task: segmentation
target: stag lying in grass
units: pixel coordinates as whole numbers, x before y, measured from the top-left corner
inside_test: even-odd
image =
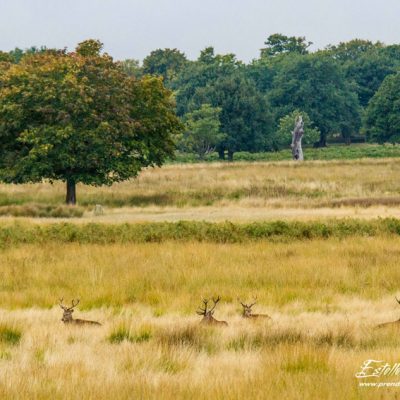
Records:
[[[212,298],[213,304],[213,305],[209,310],[208,308],[208,304],[209,300],[205,299],[203,299],[204,308],[199,307],[199,309],[195,312],[199,315],[201,315],[204,317],[201,321],[202,324],[213,325],[222,325],[226,326],[229,324],[225,321],[221,321],[217,320],[213,317],[214,311],[216,306],[220,300],[220,296],[216,299]]]
[[[376,328],[391,327],[396,328],[400,328],[400,318],[399,320],[383,323],[376,326]],[[396,297],[395,298],[398,304],[400,304],[400,300]]]
[[[265,314],[253,314],[252,309],[252,307],[256,304],[257,300],[257,298],[254,298],[254,302],[250,304],[246,304],[242,302],[238,299],[243,308],[243,309],[242,317],[244,318],[256,320],[257,319],[271,319],[271,317],[269,315]]]
[[[72,314],[74,312],[74,308],[78,305],[80,301],[78,298],[75,302],[75,300],[72,300],[72,305],[71,307],[67,307],[62,304],[63,300],[64,299],[60,299],[59,304],[60,306],[63,310],[63,316],[61,321],[62,321],[67,324],[86,325],[101,325],[99,322],[80,319],[73,319]]]

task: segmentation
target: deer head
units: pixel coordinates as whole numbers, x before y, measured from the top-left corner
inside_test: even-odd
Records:
[[[246,304],[242,302],[238,299],[243,308],[243,312],[242,316],[245,318],[248,318],[252,316],[252,307],[256,304],[257,300],[257,297],[255,297],[254,300],[254,302],[250,304]]]
[[[213,316],[214,312],[216,306],[220,300],[220,299],[219,295],[217,299],[212,298],[213,306],[210,308],[208,308],[209,299],[203,299],[203,303],[204,307],[202,309],[201,307],[195,312],[199,315],[203,315],[202,323],[211,324],[218,324],[227,325],[227,321],[220,321],[216,320]]]
[[[63,316],[61,321],[62,321],[65,323],[71,322],[73,320],[72,315],[73,311],[74,313],[74,308],[78,305],[80,301],[79,299],[75,300],[72,300],[72,305],[71,307],[67,307],[62,304],[63,300],[63,298],[62,297],[59,301],[59,304],[60,306],[63,310]]]

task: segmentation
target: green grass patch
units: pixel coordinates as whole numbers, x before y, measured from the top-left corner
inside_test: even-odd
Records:
[[[221,223],[183,221],[175,223],[163,222],[159,223],[123,224],[108,224],[92,223],[84,224],[62,223],[45,224],[23,223],[17,222],[0,224],[0,246],[4,247],[12,245],[28,243],[33,244],[50,242],[63,243],[98,244],[121,243],[138,243],[176,241],[190,241],[224,243],[239,243],[247,241],[264,240],[279,241],[302,240],[324,238],[343,238],[351,236],[361,236],[400,235],[400,220],[393,218],[365,220],[348,219],[304,222],[290,221],[257,222],[244,224],[227,222]]]
[[[400,146],[388,144],[383,145],[373,144],[354,144],[349,146],[343,145],[328,145],[328,147],[320,148],[304,147],[304,155],[306,160],[335,160],[348,159],[373,158],[391,158],[400,157]],[[291,149],[286,149],[275,152],[261,152],[257,153],[241,152],[234,153],[234,161],[283,161],[292,159]],[[170,162],[177,163],[215,162],[220,161],[217,153],[212,153],[206,156],[205,160],[200,160],[195,154],[177,153],[175,160]]]
[[[22,337],[22,332],[18,329],[17,328],[6,325],[1,324],[0,327],[0,343],[8,345],[18,345]]]
[[[133,332],[130,328],[124,325],[118,327],[109,335],[108,340],[111,344],[118,344],[127,341],[133,343],[139,343],[146,342],[150,340],[152,336],[152,331],[151,327],[141,327],[137,332]]]

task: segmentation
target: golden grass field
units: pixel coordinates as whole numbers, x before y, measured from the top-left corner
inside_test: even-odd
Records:
[[[393,235],[366,237],[355,235],[349,237],[278,242],[259,240],[230,244],[189,241],[163,241],[156,243],[104,244],[54,243],[23,244],[0,248],[0,399],[306,399],[400,399],[399,387],[362,387],[355,376],[366,359],[384,360],[389,363],[399,362],[400,328],[376,329],[377,324],[400,319],[400,307],[393,298],[400,295],[400,237]],[[398,215],[400,161],[383,159],[339,162],[271,163],[252,163],[173,165],[144,172],[137,181],[123,183],[111,188],[78,187],[78,196],[86,210],[84,217],[69,222],[105,222],[191,219],[248,221],[270,219],[322,220],[326,217],[369,218]],[[15,199],[16,204],[62,202],[63,185],[0,186],[0,200]],[[203,297],[222,296],[214,317],[229,322],[229,327],[203,327],[195,312]],[[60,296],[67,302],[78,297],[82,300],[73,317],[101,321],[102,327],[65,326],[61,321],[62,311],[58,305]],[[259,299],[254,311],[269,314],[273,320],[255,322],[242,319],[238,298],[250,301],[255,295]],[[92,204],[104,204],[105,215],[96,217],[91,214]],[[398,376],[362,380],[369,382],[397,382]],[[25,223],[54,223],[49,219],[24,219]],[[14,223],[12,217],[3,217],[0,224]]]
[[[223,220],[248,221],[271,219],[302,219],[336,217],[368,218],[382,216],[399,216],[400,204],[400,158],[394,159],[371,159],[331,161],[310,161],[299,164],[288,162],[221,163],[170,165],[159,168],[144,170],[136,180],[116,184],[111,187],[94,187],[79,185],[77,189],[78,203],[87,209],[81,221],[94,220],[108,222],[118,222],[200,220],[219,221]],[[0,185],[0,205],[37,203],[63,204],[66,187],[61,183],[31,185]],[[94,217],[92,211],[95,204],[103,204],[105,215]]]

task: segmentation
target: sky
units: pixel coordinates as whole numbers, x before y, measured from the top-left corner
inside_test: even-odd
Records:
[[[153,50],[160,48],[177,48],[182,51],[191,59],[196,59],[203,48],[213,45],[217,53],[235,53],[239,59],[248,62],[259,56],[259,51],[267,37],[275,32],[291,36],[303,36],[314,43],[313,49],[322,48],[327,45],[358,38],[380,41],[390,44],[400,42],[400,0],[0,0],[0,50],[8,51],[16,47],[27,48],[34,45],[39,46],[74,49],[77,43],[89,38],[103,41],[105,50],[117,60],[132,58],[141,60]]]

